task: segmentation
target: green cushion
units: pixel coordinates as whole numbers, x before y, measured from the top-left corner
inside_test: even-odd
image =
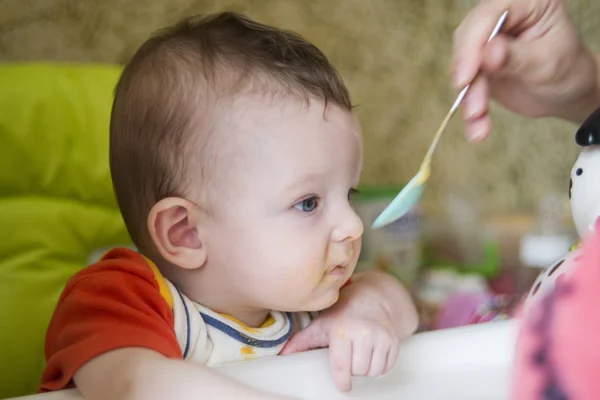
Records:
[[[70,276],[85,266],[91,253],[96,249],[130,242],[114,199],[108,165],[108,128],[113,91],[122,67],[107,65],[27,64],[0,64],[0,242],[0,398],[27,394],[36,392],[44,364],[44,338],[48,322],[63,287]]]

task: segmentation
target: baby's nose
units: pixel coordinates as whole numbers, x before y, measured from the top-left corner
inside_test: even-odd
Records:
[[[349,212],[344,213],[340,218],[340,221],[335,229],[334,228],[332,240],[339,242],[344,241],[352,241],[360,238],[363,234],[364,230],[364,226],[362,221],[355,211],[351,208],[349,208]]]

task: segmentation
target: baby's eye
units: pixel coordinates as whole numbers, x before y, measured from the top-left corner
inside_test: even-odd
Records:
[[[312,196],[295,204],[294,207],[295,208],[306,213],[314,211],[317,207],[319,202],[319,198],[316,196]]]

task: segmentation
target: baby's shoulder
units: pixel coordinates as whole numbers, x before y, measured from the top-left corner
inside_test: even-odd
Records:
[[[160,290],[164,283],[164,278],[154,263],[143,255],[129,248],[114,248],[105,253],[98,261],[82,269],[73,275],[68,281],[64,291],[65,293],[82,286],[100,286],[109,285],[112,287],[120,287],[124,290],[129,289],[133,287],[146,286]]]

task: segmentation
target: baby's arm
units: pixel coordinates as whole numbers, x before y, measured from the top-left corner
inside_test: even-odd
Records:
[[[141,348],[123,348],[103,354],[89,361],[76,372],[74,379],[76,385],[87,400],[120,399],[136,400],[191,399],[205,398],[214,399],[283,400],[283,397],[259,391],[233,380],[206,366],[180,360],[169,359],[154,351]]]
[[[330,361],[335,382],[340,390],[347,391],[351,389],[351,376],[366,376],[375,377],[387,372],[395,365],[400,340],[414,333],[418,324],[417,312],[409,294],[395,278],[382,272],[371,271],[354,275],[351,284],[340,290],[340,298],[333,306],[319,314],[309,326],[292,337],[281,354],[289,354],[310,349],[329,346]]]
[[[367,271],[353,275],[353,285],[348,286],[349,296],[361,302],[360,298],[370,298],[374,302],[378,304],[386,310],[389,317],[389,322],[400,337],[404,337],[413,334],[416,330],[418,326],[418,314],[415,306],[407,290],[400,284],[396,278],[389,274],[378,271]]]
[[[226,399],[230,398],[273,399],[277,397],[243,385],[207,367],[183,360],[181,349],[173,328],[174,320],[169,298],[159,284],[152,271],[144,262],[124,254],[116,254],[114,259],[108,259],[84,269],[70,280],[63,292],[50,322],[46,338],[46,354],[47,364],[42,377],[41,391],[52,391],[74,386],[78,387],[86,399],[190,399],[205,398]]]

